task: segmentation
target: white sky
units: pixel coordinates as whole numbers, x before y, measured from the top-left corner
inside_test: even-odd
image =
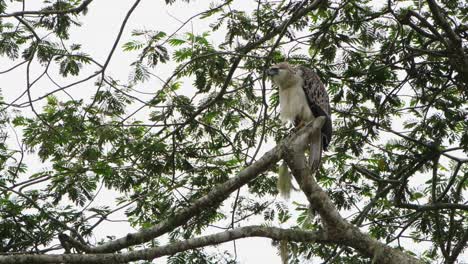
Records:
[[[116,79],[126,82],[130,73],[130,64],[134,61],[136,53],[122,52],[122,44],[132,39],[130,32],[135,29],[145,29],[160,30],[170,34],[180,26],[182,21],[206,9],[211,1],[193,1],[189,4],[178,2],[172,6],[166,6],[163,0],[153,1],[143,0],[131,17],[126,27],[125,32],[108,68],[106,73]],[[69,43],[78,43],[83,45],[81,49],[103,64],[113,44],[123,19],[134,1],[124,0],[95,0],[89,7],[89,13],[84,17],[79,17],[84,26],[72,28]],[[280,263],[280,259],[277,255],[276,249],[272,247],[269,239],[257,238],[237,240],[238,261],[245,264],[264,263]],[[25,67],[23,66],[14,71],[0,75],[0,87],[6,102],[10,102],[18,97],[25,89]],[[96,240],[109,236],[121,237],[130,232],[136,232],[127,223],[117,222],[102,225],[95,232]],[[74,98],[88,98],[96,89],[92,81],[67,90]],[[33,99],[57,88],[50,82],[45,79],[38,82],[31,91]],[[208,29],[209,21],[194,20],[192,23],[188,23],[181,32],[188,32],[201,33]],[[114,192],[108,190],[101,193],[93,206],[114,204],[113,199],[118,195]],[[138,87],[139,91],[153,93],[161,87],[161,82],[154,78]],[[166,65],[160,65],[155,69],[155,73],[164,80],[171,74],[176,64],[170,63]],[[66,85],[94,71],[85,66],[85,70],[78,77],[60,78],[57,73],[53,75],[61,85]],[[42,164],[32,157],[27,157],[26,163],[37,172],[47,167],[47,164]],[[13,62],[0,57],[0,71],[12,66]],[[254,1],[236,1],[242,3],[242,10],[255,8]],[[212,34],[212,38],[221,42],[224,37],[223,32],[216,32]],[[26,6],[27,10],[37,9],[37,1],[29,1]],[[126,218],[123,211],[112,215],[111,219],[117,220]],[[220,251],[227,250],[233,253],[232,243],[227,243],[220,247]],[[289,202],[296,201],[304,202],[302,194],[295,194]],[[41,67],[35,64],[32,71],[34,76],[39,76]],[[192,82],[188,82],[182,90],[190,92]],[[154,263],[161,263],[161,259],[156,259]],[[28,97],[23,97],[20,102],[26,101]],[[142,95],[142,99],[147,99],[151,97]],[[422,244],[413,248],[422,249]],[[41,103],[37,103],[35,107],[40,108]],[[309,263],[321,263],[315,261]],[[31,114],[29,110],[25,112]],[[144,111],[140,115],[145,115]]]

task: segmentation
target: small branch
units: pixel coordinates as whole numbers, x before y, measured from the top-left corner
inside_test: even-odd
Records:
[[[20,192],[13,189],[7,188],[7,187],[0,184],[0,188],[4,189],[5,191],[14,193],[19,196],[23,198],[29,202],[35,208],[47,217],[50,221],[55,223],[60,226],[65,230],[69,231],[75,235],[82,241],[84,241],[84,240],[80,234],[75,230],[68,226],[64,223],[53,216],[41,206],[34,201],[33,199],[26,195]]]
[[[115,41],[102,68],[102,73],[103,75],[115,51],[120,40],[126,25],[131,15],[136,8],[139,4],[141,0],[136,0],[135,2],[129,10],[126,15],[122,23]]]
[[[0,18],[11,17],[29,15],[61,15],[71,13],[79,13],[86,9],[87,7],[93,0],[84,0],[78,7],[70,9],[64,10],[51,10],[31,11],[20,11],[7,14],[0,14]]]
[[[397,207],[412,209],[419,211],[442,210],[440,209],[455,209],[464,210],[468,211],[468,205],[463,204],[449,203],[436,203],[432,204],[420,205],[405,203],[399,203],[401,204],[396,204]]]
[[[399,184],[402,182],[399,180],[383,179],[374,173],[368,170],[367,169],[355,164],[353,164],[352,167],[357,171],[363,175],[367,178],[374,181],[381,183],[398,184]]]
[[[39,36],[35,31],[33,27],[25,20],[23,19],[19,16],[15,16],[16,19],[22,24],[32,33],[35,38],[36,38],[37,42],[41,42],[41,38]]]
[[[409,10],[407,14],[407,17],[409,25],[416,31],[421,34],[432,39],[438,39],[444,42],[445,42],[444,39],[433,25],[429,23],[426,19],[419,14],[411,10]],[[430,35],[428,36],[426,32],[422,33],[422,29],[418,28],[417,26],[413,24],[409,21],[411,16],[415,17],[425,26],[435,35]]]

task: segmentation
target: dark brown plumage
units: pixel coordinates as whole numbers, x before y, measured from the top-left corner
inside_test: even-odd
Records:
[[[323,149],[326,150],[330,142],[332,134],[332,127],[331,112],[328,94],[324,85],[317,74],[309,68],[303,66],[299,66],[298,68],[304,82],[302,87],[306,95],[306,98],[314,117],[322,116],[326,116],[327,118],[326,122],[322,128],[323,145]]]

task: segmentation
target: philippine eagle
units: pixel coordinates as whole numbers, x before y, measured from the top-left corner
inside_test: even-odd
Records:
[[[321,130],[321,133],[313,137],[310,143],[309,164],[313,171],[317,170],[320,164],[322,149],[326,151],[330,142],[332,133],[332,125],[329,98],[324,85],[317,74],[312,70],[303,66],[294,67],[286,63],[280,63],[267,70],[267,74],[279,88],[280,116],[283,123],[292,122],[297,130],[307,123],[314,120],[317,116],[326,116],[326,121]]]

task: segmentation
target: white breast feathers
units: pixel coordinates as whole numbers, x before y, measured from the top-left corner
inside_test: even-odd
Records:
[[[306,96],[302,87],[302,82],[300,82],[285,89],[279,89],[280,111],[280,118],[283,123],[292,122],[298,117],[302,121],[306,122],[313,121],[314,117],[311,111],[307,102]]]

